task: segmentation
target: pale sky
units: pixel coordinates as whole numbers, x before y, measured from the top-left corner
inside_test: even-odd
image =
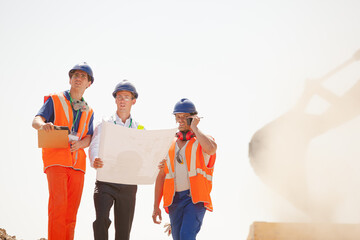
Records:
[[[37,133],[31,126],[32,119],[40,108],[45,95],[69,89],[68,71],[76,64],[85,60],[93,69],[95,82],[85,93],[84,98],[95,111],[95,122],[114,113],[116,106],[111,94],[116,84],[125,78],[132,81],[140,94],[132,113],[133,117],[148,129],[163,129],[176,127],[172,112],[175,103],[185,96],[194,102],[202,119],[198,128],[214,137],[218,145],[212,193],[214,212],[207,212],[198,239],[246,239],[253,221],[308,221],[307,217],[261,182],[251,168],[248,157],[248,144],[254,132],[292,107],[302,91],[304,80],[320,77],[350,57],[360,46],[360,0],[296,0],[292,1],[278,0],[269,1],[207,0],[101,1],[0,0],[0,86],[3,92],[0,96],[1,124],[3,133],[0,175],[0,227],[20,239],[37,239],[47,236],[47,211],[48,193],[46,176],[43,172],[41,149],[37,149]],[[360,139],[359,117],[347,125],[344,131],[331,134],[316,143],[319,149],[332,149],[339,156],[345,152],[353,153],[344,170],[353,169],[351,181],[360,186],[360,181],[354,165],[360,156],[357,145]],[[163,232],[162,226],[153,224],[151,217],[153,206],[153,186],[139,186],[131,239],[169,239]],[[75,239],[85,240],[93,238],[92,223],[95,219],[93,196],[95,172],[88,163],[84,189],[75,232]],[[340,94],[353,85],[360,77],[360,63],[355,63],[327,83],[329,88]],[[360,208],[352,210],[348,207],[337,211],[340,222],[360,222]],[[338,142],[338,133],[343,138],[341,146],[334,147]],[[163,223],[170,221],[163,210]],[[359,193],[353,191],[354,199],[360,199]],[[110,227],[110,239],[113,238],[113,223]]]

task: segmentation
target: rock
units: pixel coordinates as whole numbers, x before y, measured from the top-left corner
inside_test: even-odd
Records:
[[[11,236],[7,234],[5,229],[0,228],[0,240],[17,240],[16,237],[17,236]],[[48,240],[45,238],[41,238],[38,240]]]
[[[16,240],[16,236],[11,236],[7,234],[5,229],[0,228],[0,239],[3,240]]]

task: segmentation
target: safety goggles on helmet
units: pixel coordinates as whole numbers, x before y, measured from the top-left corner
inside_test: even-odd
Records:
[[[76,70],[80,70],[86,72],[88,76],[88,78],[91,82],[92,84],[94,81],[93,72],[91,68],[86,62],[81,62],[83,63],[76,64],[69,72],[69,77],[71,78],[72,76]]]

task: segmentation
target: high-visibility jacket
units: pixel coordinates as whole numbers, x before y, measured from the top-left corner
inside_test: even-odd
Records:
[[[216,159],[216,154],[210,156],[208,164],[206,166],[205,163],[202,148],[195,136],[187,143],[185,151],[185,157],[187,165],[189,181],[190,183],[190,192],[193,203],[203,202],[207,210],[212,211],[213,209],[210,193],[212,189],[212,182],[215,159]],[[168,207],[172,204],[175,193],[175,169],[174,169],[175,150],[176,138],[172,144],[169,150],[168,155],[166,159],[166,165],[164,169],[166,174],[164,183],[163,192],[163,196],[164,208],[168,214]]]
[[[42,148],[42,155],[44,166],[44,172],[48,167],[55,166],[59,166],[70,167],[76,170],[86,171],[86,155],[83,149],[80,149],[75,152],[70,152],[70,143],[67,148]],[[59,93],[57,94],[53,94],[49,96],[44,96],[44,103],[50,97],[52,98],[54,107],[54,125],[61,126],[68,126],[71,130],[73,122],[73,110],[70,101],[65,97],[63,93]],[[77,135],[79,138],[79,140],[83,139],[87,134],[90,121],[92,114],[93,116],[93,111],[89,106],[89,109],[81,113]]]

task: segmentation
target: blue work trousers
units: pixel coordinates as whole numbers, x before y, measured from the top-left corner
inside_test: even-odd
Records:
[[[200,230],[202,223],[206,210],[202,202],[195,204],[192,201],[189,190],[180,192],[176,192],[174,197],[173,202],[169,208],[169,214],[171,225],[172,232],[172,236],[174,240],[195,240],[197,235]]]

